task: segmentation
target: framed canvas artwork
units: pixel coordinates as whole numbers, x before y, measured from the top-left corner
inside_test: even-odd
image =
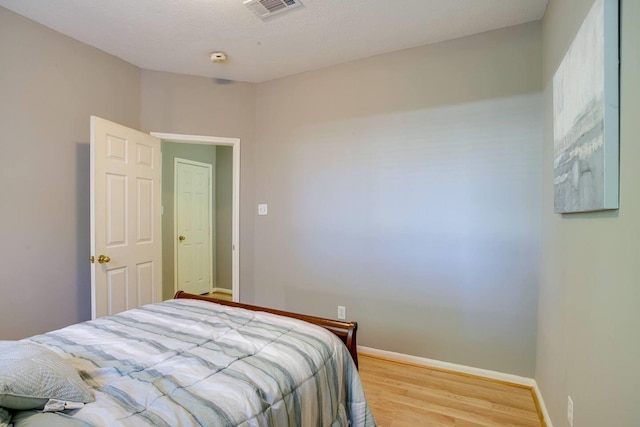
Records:
[[[554,210],[558,213],[582,212],[617,209],[619,205],[619,74],[618,0],[595,0],[553,78],[554,181]]]

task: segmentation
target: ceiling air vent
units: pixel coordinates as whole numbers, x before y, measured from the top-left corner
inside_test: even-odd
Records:
[[[248,7],[260,18],[265,19],[280,13],[302,6],[301,0],[247,0],[243,3]]]

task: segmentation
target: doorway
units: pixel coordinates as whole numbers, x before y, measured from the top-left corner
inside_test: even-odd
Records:
[[[162,285],[164,299],[172,298],[177,289],[192,293],[203,293],[198,290],[181,287],[175,255],[180,253],[179,246],[190,238],[180,231],[175,222],[175,211],[174,196],[176,192],[174,180],[177,162],[175,157],[211,165],[212,175],[212,188],[209,192],[212,214],[210,251],[213,256],[211,266],[211,291],[230,294],[233,301],[239,301],[239,173],[240,139],[170,134],[150,132],[162,140],[163,171],[162,218],[163,250]],[[178,240],[184,235],[184,240]]]

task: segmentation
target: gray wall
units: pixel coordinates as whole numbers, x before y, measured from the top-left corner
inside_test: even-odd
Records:
[[[216,283],[218,288],[232,289],[232,193],[233,151],[231,146],[217,146],[216,155],[216,248],[217,263],[216,276]],[[251,210],[250,206],[246,208]]]
[[[255,157],[255,203],[269,203],[269,215],[255,218],[255,299],[259,304],[335,318],[337,305],[346,305],[348,317],[359,321],[361,345],[533,377],[535,365],[536,324],[540,221],[542,116],[541,25],[537,22],[438,44],[388,54],[260,84],[257,91]]]
[[[47,331],[90,318],[89,151],[89,115],[96,115],[133,127],[138,127],[140,110],[140,70],[112,56],[62,35],[0,7],[0,127],[3,139],[0,169],[0,339],[13,339]]]
[[[640,406],[637,399],[640,386],[640,309],[640,258],[637,246],[640,239],[640,169],[637,164],[640,157],[638,112],[640,108],[640,38],[640,3],[636,0],[621,0],[621,38],[620,173],[620,210],[610,212],[564,215],[553,214],[553,175],[552,78],[579,27],[592,4],[592,0],[549,0],[543,24],[545,107],[543,220],[541,274],[539,297],[536,378],[555,427],[568,426],[566,415],[567,396],[571,395],[574,401],[574,425],[584,427],[617,426],[640,426]]]
[[[212,179],[214,183],[211,196],[215,198],[216,146],[210,145],[175,143],[162,141],[162,203],[164,211],[162,219],[162,276],[163,299],[171,299],[175,293],[174,243],[175,234],[174,229],[174,177],[175,173],[174,162],[176,157],[212,165]],[[217,259],[215,233],[211,249],[215,267]],[[211,199],[213,207],[216,200]]]
[[[253,274],[254,252],[254,198],[253,149],[255,114],[255,85],[247,83],[218,81],[211,79],[161,72],[142,70],[142,102],[141,125],[143,130],[172,133],[241,138],[240,217],[240,296],[243,302],[253,303],[254,295]]]
[[[89,318],[88,147],[88,115],[95,114],[146,131],[241,137],[241,300],[333,317],[338,304],[346,305],[348,317],[361,321],[361,344],[521,375],[532,375],[534,367],[540,222],[542,98],[540,23],[534,23],[358,61],[258,85],[229,82],[143,70],[0,9],[0,54],[2,59],[0,125],[6,132],[2,193],[3,246],[0,312],[13,322],[0,322],[0,338],[21,337]],[[270,203],[268,217],[255,216],[256,202]],[[33,152],[42,152],[33,168]]]

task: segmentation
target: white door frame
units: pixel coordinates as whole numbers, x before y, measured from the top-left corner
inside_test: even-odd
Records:
[[[174,199],[173,203],[174,209],[174,234],[173,238],[174,244],[174,295],[178,290],[178,241],[175,237],[178,233],[178,171],[178,163],[187,164],[207,168],[209,175],[209,204],[208,208],[209,212],[208,219],[209,235],[208,233],[209,256],[208,264],[209,268],[209,292],[211,292],[214,286],[215,276],[214,278],[215,269],[213,268],[215,261],[215,249],[213,245],[214,230],[214,219],[215,215],[214,210],[215,201],[212,197],[213,182],[214,182],[212,174],[213,168],[211,164],[175,157],[174,160]]]
[[[198,144],[231,146],[233,159],[232,172],[232,276],[232,295],[233,301],[240,302],[239,285],[239,255],[240,251],[239,244],[239,207],[240,185],[240,138],[233,138],[193,135],[177,134],[157,132],[151,132],[149,134],[168,142]]]

